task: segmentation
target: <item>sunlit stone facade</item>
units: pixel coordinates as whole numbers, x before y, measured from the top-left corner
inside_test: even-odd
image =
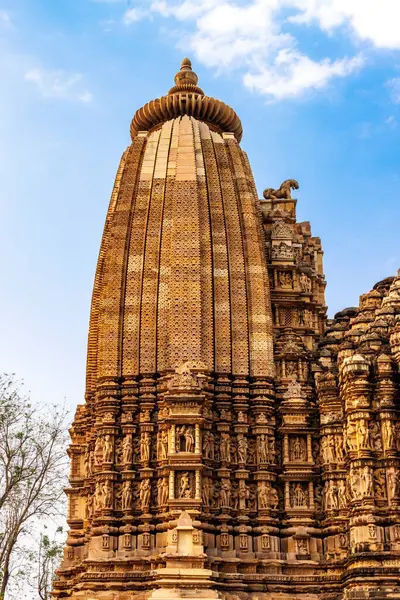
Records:
[[[361,297],[359,308],[345,309],[332,320],[326,320],[321,241],[311,235],[310,224],[296,221],[295,180],[286,180],[279,189],[267,188],[259,201],[248,158],[240,146],[242,130],[239,118],[228,105],[204,95],[186,58],[168,95],[148,103],[135,114],[131,126],[132,143],[122,156],[107,215],[94,285],[89,331],[86,401],[77,411],[71,431],[68,523],[70,530],[54,593],[59,598],[119,600],[154,598],[297,600],[336,600],[347,598],[400,598],[400,501],[398,399],[398,369],[400,361],[400,278],[391,278],[376,285],[373,291]]]

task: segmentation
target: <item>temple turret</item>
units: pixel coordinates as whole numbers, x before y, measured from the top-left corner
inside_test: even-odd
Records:
[[[360,298],[360,307],[347,309],[327,320],[321,239],[312,235],[309,222],[297,223],[293,190],[300,188],[296,180],[288,179],[277,189],[267,188],[259,201],[249,161],[241,147],[242,125],[233,108],[203,93],[189,59],[185,58],[168,93],[137,110],[130,125],[131,141],[119,164],[104,229],[93,290],[89,329],[85,404],[78,407],[71,430],[68,518],[69,531],[63,561],[54,585],[54,597],[75,600],[218,600],[347,600],[400,598],[400,455],[399,432],[400,277],[385,279]]]

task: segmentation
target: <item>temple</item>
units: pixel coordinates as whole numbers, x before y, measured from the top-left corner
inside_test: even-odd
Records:
[[[89,331],[85,404],[78,406],[71,430],[67,544],[52,594],[58,599],[85,600],[344,600],[400,598],[400,438],[399,433],[400,277],[386,278],[361,297],[359,307],[345,309],[329,320],[326,316],[321,240],[313,236],[308,222],[297,222],[293,191],[300,186],[290,178],[277,189],[267,188],[259,199],[247,156],[240,146],[243,126],[231,107],[204,94],[188,59],[184,59],[169,93],[137,110],[130,126],[132,142],[121,158],[108,210],[94,284]]]

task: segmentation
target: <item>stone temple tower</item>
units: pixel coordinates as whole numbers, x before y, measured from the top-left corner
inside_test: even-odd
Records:
[[[320,239],[312,236],[309,223],[298,223],[291,190],[299,187],[295,180],[286,180],[279,189],[267,188],[259,201],[248,159],[240,146],[242,127],[237,115],[228,105],[204,94],[188,59],[184,59],[169,93],[137,110],[131,124],[132,142],[121,158],[108,210],[94,284],[88,342],[86,403],[78,408],[71,430],[68,523],[70,527],[63,560],[54,585],[54,597],[88,600],[126,600],[156,598],[295,600],[338,600],[344,598],[400,598],[400,494],[398,424],[398,368],[400,353],[400,279],[390,277],[362,298],[360,308],[346,309],[327,322]]]

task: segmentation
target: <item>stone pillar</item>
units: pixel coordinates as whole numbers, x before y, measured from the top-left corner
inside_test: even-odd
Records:
[[[174,423],[171,426],[171,436],[170,443],[171,445],[169,450],[170,454],[175,454],[176,452],[176,427]]]
[[[197,500],[201,500],[201,475],[200,470],[196,470],[195,475],[195,499]]]
[[[201,436],[200,427],[199,423],[196,423],[195,426],[195,453],[197,454],[201,454]]]
[[[171,470],[169,474],[169,500],[173,500],[175,497],[175,474],[173,470]]]

